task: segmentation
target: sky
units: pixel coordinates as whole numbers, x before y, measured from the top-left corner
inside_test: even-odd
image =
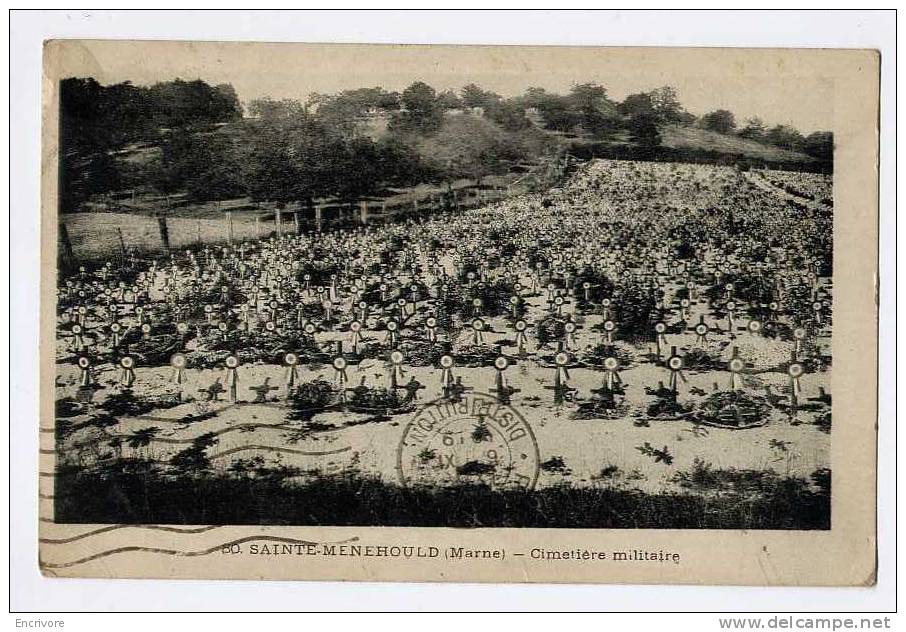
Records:
[[[304,99],[313,92],[332,93],[345,89],[380,86],[388,90],[401,90],[414,81],[424,81],[438,90],[455,89],[472,82],[506,97],[522,93],[527,87],[535,86],[565,94],[576,83],[596,82],[606,87],[611,98],[621,101],[627,94],[647,91],[666,85],[674,86],[685,109],[697,115],[720,108],[733,111],[740,126],[750,116],[759,116],[767,125],[790,124],[804,133],[834,128],[834,85],[831,79],[833,51],[812,50],[648,48],[425,46],[264,44],[260,43],[84,41],[67,44],[61,71],[65,76],[92,76],[104,84],[131,81],[139,86],[177,78],[188,80],[200,78],[212,84],[232,83],[243,102],[262,97]]]

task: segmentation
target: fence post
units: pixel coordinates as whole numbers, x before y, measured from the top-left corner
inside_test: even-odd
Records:
[[[60,221],[59,224],[59,240],[62,248],[64,259],[67,265],[74,266],[76,262],[71,242],[69,237],[67,228],[64,222]]]
[[[170,252],[170,244],[168,227],[167,222],[165,217],[161,216],[157,218],[158,222],[159,232],[162,244],[165,251]]]
[[[275,212],[275,220],[276,228],[278,236],[282,236],[283,232],[282,231],[282,211],[278,209]]]
[[[121,264],[125,264],[125,247],[124,240],[121,228],[117,225],[116,229],[119,245]]]
[[[256,239],[260,239],[260,216],[256,214],[255,219],[255,233]]]
[[[201,234],[201,222],[200,218],[197,222],[196,239],[196,243],[200,245],[202,243]]]
[[[413,201],[413,208],[414,214],[418,215],[419,209],[419,202],[417,198],[416,197]]]
[[[315,206],[315,219],[316,229],[319,233],[322,230],[323,212],[322,206],[319,204]]]
[[[297,235],[301,233],[301,228],[298,209],[293,214],[294,230]]]
[[[362,225],[366,225],[368,222],[368,203],[365,199],[360,202],[360,221]]]
[[[234,241],[234,237],[232,215],[232,211],[226,211],[226,217],[228,225],[228,242],[231,246]]]

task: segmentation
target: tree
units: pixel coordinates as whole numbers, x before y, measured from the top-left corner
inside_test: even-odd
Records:
[[[201,80],[162,82],[148,88],[132,85],[129,81],[104,87],[93,79],[68,78],[60,82],[61,130],[61,141],[67,149],[75,149],[82,153],[111,149],[130,142],[157,139],[160,127],[174,128],[191,125],[227,122],[241,117],[241,108],[235,91],[229,83],[213,87]]]
[[[176,130],[161,147],[161,158],[153,164],[150,178],[157,190],[168,194],[185,189],[190,199],[197,201],[224,200],[242,195],[245,191],[240,174],[240,164],[229,137],[217,133],[202,135],[183,130]]]
[[[661,139],[657,125],[659,119],[654,112],[641,112],[633,116],[630,120],[628,127],[631,140],[639,146],[644,152],[648,153],[661,144]]]
[[[572,87],[568,98],[570,103],[580,116],[582,127],[591,135],[597,137],[603,137],[615,131],[619,124],[619,116],[615,106],[607,97],[606,88],[596,83],[577,84]]]
[[[183,189],[185,185],[187,169],[192,167],[189,159],[191,138],[189,134],[176,132],[170,135],[161,145],[159,157],[150,164],[149,171],[149,181],[156,190],[167,195],[172,194]]]
[[[486,108],[484,113],[486,117],[498,124],[506,131],[516,131],[528,128],[532,125],[530,120],[526,116],[524,107],[511,100],[502,100],[491,104]]]
[[[190,199],[197,201],[220,201],[230,199],[244,195],[246,191],[240,176],[240,168],[229,140],[221,136],[212,135],[208,140],[199,146],[201,150],[197,157],[196,169],[188,174],[186,181],[186,188]]]
[[[252,199],[279,203],[300,202],[310,206],[315,198],[328,195],[337,195],[342,188],[340,180],[345,176],[349,163],[346,139],[340,131],[329,127],[317,117],[309,116],[298,119],[248,121],[242,132],[242,139],[238,144],[241,155],[239,162],[245,186]]]
[[[398,111],[401,107],[401,94],[395,91],[391,91],[389,92],[384,92],[379,95],[376,100],[376,106],[380,109],[389,112]]]
[[[240,162],[241,176],[249,196],[256,201],[271,201],[283,204],[288,202],[310,200],[315,194],[311,182],[304,179],[296,151],[299,147],[297,136],[300,130],[309,125],[308,121],[282,125],[273,119],[263,119],[259,121],[248,121],[243,130],[242,155]]]
[[[655,116],[655,110],[650,93],[637,93],[628,95],[617,107],[620,114],[630,118],[640,115],[644,115]]]
[[[649,95],[652,106],[660,121],[668,123],[681,123],[687,120],[689,115],[685,112],[678,99],[676,89],[670,86],[664,86],[650,92]]]
[[[771,144],[781,148],[793,151],[797,151],[801,150],[805,140],[799,132],[791,126],[787,125],[778,125],[769,129],[765,135],[765,141]]]
[[[335,146],[334,151],[337,155],[338,168],[335,172],[337,177],[332,179],[333,191],[337,197],[347,200],[354,200],[376,192],[384,174],[381,171],[382,163],[379,149],[372,139],[365,137],[357,137],[340,146]]]
[[[410,185],[422,181],[424,170],[416,153],[396,136],[390,135],[376,142],[366,135],[349,135],[315,114],[301,119],[261,120],[247,121],[238,146],[241,153],[240,163],[244,183],[252,199],[269,201],[281,204],[297,201],[310,206],[317,197],[333,196],[346,200],[354,200],[375,193],[384,184]]]
[[[312,95],[309,102],[317,107],[317,115],[327,126],[336,128],[348,136],[353,136],[361,132],[362,125],[370,115],[379,111],[399,111],[399,95],[395,93],[389,93],[380,87],[346,90],[334,95]]]
[[[471,108],[481,108],[486,109],[492,106],[501,100],[500,96],[492,92],[486,91],[473,83],[463,87],[461,91],[461,100],[464,107]]]
[[[411,113],[419,113],[425,116],[433,114],[436,109],[436,92],[432,87],[422,82],[415,82],[408,87],[403,91],[401,100],[407,111]]]
[[[804,152],[809,155],[820,160],[831,161],[833,160],[834,143],[833,132],[827,131],[816,131],[805,138],[803,145]]]
[[[526,110],[531,109],[536,110],[545,128],[568,133],[581,124],[581,114],[574,109],[568,98],[554,93],[550,93],[540,87],[531,87],[526,89],[524,94],[509,100],[512,104],[521,108],[524,114]]]
[[[427,170],[418,153],[413,147],[392,136],[387,136],[378,140],[377,145],[379,166],[382,179],[386,184],[394,186],[408,186],[417,184],[424,181],[428,176]]]
[[[583,123],[584,118],[582,113],[574,109],[567,98],[556,95],[550,95],[545,101],[538,106],[539,111],[547,129],[564,132],[572,132]]]
[[[217,98],[215,98],[216,108],[224,121],[239,119],[242,115],[242,107],[237,94],[232,84],[224,83],[215,86],[215,90],[217,94]]]
[[[724,109],[718,109],[704,115],[701,120],[701,124],[703,128],[712,131],[723,134],[730,134],[736,127],[735,117],[732,112]]]
[[[437,95],[436,102],[438,107],[444,110],[459,109],[463,107],[462,99],[452,90],[445,90]]]
[[[77,211],[80,205],[94,195],[117,189],[121,181],[121,174],[113,158],[109,154],[101,152],[85,156],[72,152],[61,152],[60,159],[60,180],[59,207],[61,212]]]
[[[289,99],[275,100],[269,97],[262,98],[253,100],[248,103],[248,112],[251,117],[267,120],[274,120],[294,118],[299,118],[305,116],[306,112],[306,107],[298,101]],[[313,95],[310,101],[317,102],[320,95]]]
[[[756,116],[747,119],[744,127],[739,131],[738,135],[743,138],[760,142],[764,142],[765,138],[766,129],[764,124],[760,118]]]
[[[389,126],[392,131],[402,131],[429,134],[434,132],[441,125],[443,117],[443,111],[438,107],[435,90],[430,86],[420,81],[412,84],[404,90],[401,96],[401,101],[404,109],[392,118]]]
[[[551,96],[558,96],[547,93],[545,89],[541,87],[530,87],[525,90],[523,95],[519,98],[526,108],[535,108],[540,109],[549,100]]]
[[[611,105],[607,97],[607,92],[605,87],[593,82],[573,85],[570,90],[570,98],[576,108],[583,111],[590,110],[605,110]]]
[[[200,79],[189,81],[177,79],[171,82],[161,82],[150,86],[150,98],[155,110],[155,117],[160,127],[173,128],[202,124],[223,122],[241,117],[241,109],[234,91],[232,95],[223,83],[220,88],[214,88]]]
[[[140,90],[125,82],[112,91],[92,79],[71,78],[60,81],[60,126],[59,207],[62,212],[73,211],[93,195],[113,190],[118,185],[119,173],[110,151],[117,146],[141,136],[146,123],[139,110],[144,101],[138,95]],[[122,124],[117,123],[117,117],[122,118]]]
[[[447,118],[439,131],[433,137],[424,139],[420,145],[420,153],[446,178],[468,177],[479,182],[485,175],[505,172],[513,162],[518,160],[522,157],[517,148],[500,128],[486,119],[467,114],[461,114]]]

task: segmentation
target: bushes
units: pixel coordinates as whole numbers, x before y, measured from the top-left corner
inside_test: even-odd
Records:
[[[657,291],[650,287],[646,287],[636,282],[624,281],[614,287],[612,299],[614,318],[617,328],[617,333],[620,338],[635,341],[653,341],[655,336],[654,326],[660,319],[660,314],[656,308],[657,300]]]
[[[701,403],[697,416],[697,420],[713,425],[743,428],[749,426],[764,424],[770,408],[765,398],[737,391],[725,391],[712,394]]]
[[[112,393],[100,404],[99,408],[117,417],[127,417],[147,414],[156,408],[156,403],[152,402],[146,398],[140,397],[136,397],[131,390],[124,390],[118,393]]]
[[[446,352],[445,346],[439,343],[432,343],[425,340],[402,339],[397,348],[402,352],[406,360],[407,365],[414,367],[436,366],[440,359]],[[386,356],[386,351],[374,356],[382,358]]]
[[[488,345],[472,345],[470,344],[462,347],[456,351],[455,356],[457,365],[463,367],[475,367],[492,366],[499,354],[496,348]]]
[[[540,345],[545,345],[553,342],[562,340],[565,334],[565,320],[561,318],[557,318],[552,316],[548,316],[538,323],[537,328],[537,340]]]
[[[830,529],[830,471],[819,471],[812,476],[815,488],[802,478],[787,478],[768,472],[709,470],[679,478],[678,483],[690,491],[651,493],[611,487],[575,487],[567,483],[535,490],[494,490],[479,483],[437,488],[407,487],[350,473],[333,476],[311,474],[304,484],[286,480],[299,477],[299,471],[256,467],[252,477],[244,469],[231,475],[190,477],[167,475],[149,463],[142,461],[127,468],[117,461],[100,470],[57,469],[55,520],[64,523],[197,524],[349,525],[483,527],[754,529]],[[700,492],[721,488],[721,503],[715,503]],[[558,468],[558,461],[548,462],[550,468]]]
[[[398,394],[382,387],[372,388],[361,386],[352,390],[352,396],[348,402],[350,410],[379,411],[397,408],[400,404],[400,400]]]
[[[289,420],[307,421],[316,413],[334,403],[338,394],[338,389],[332,384],[324,380],[317,379],[309,382],[304,382],[293,388],[290,394],[290,401],[292,409],[288,416]]]
[[[602,299],[612,297],[614,290],[614,284],[612,280],[605,275],[593,269],[587,268],[579,271],[574,278],[573,285],[575,289],[576,303],[578,308],[588,310],[593,304],[599,304]],[[588,291],[589,301],[585,300],[585,290],[583,286],[586,282],[590,284]]]
[[[726,298],[726,284],[733,284],[732,296],[734,300],[742,300],[756,308],[775,300],[774,288],[769,279],[752,274],[725,274],[721,279],[719,284],[710,285],[704,293],[712,303],[721,302]]]
[[[481,306],[478,310],[478,316],[496,316],[508,314],[512,314],[512,306],[509,299],[515,294],[514,285],[505,281],[497,281],[495,282],[477,282],[470,288],[464,288],[459,296],[459,300],[454,309],[465,319],[469,319],[475,316],[476,312],[472,301],[478,298],[481,302]],[[520,315],[524,310],[524,304],[518,308]]]
[[[652,395],[656,398],[648,405],[647,411],[647,415],[652,418],[671,419],[684,417],[689,414],[691,410],[691,406],[680,403],[677,399],[677,393],[664,387],[661,383],[657,389],[653,389],[646,387],[646,394]]]
[[[634,363],[634,357],[628,352],[626,348],[604,342],[600,342],[593,347],[586,348],[580,355],[580,358],[583,363],[590,366],[598,368],[603,368],[605,359],[609,357],[615,357],[619,363],[619,370],[624,370]]]

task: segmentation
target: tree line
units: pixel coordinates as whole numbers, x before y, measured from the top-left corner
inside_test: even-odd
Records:
[[[230,83],[212,86],[201,80],[160,82],[148,87],[136,86],[129,81],[104,87],[92,78],[69,78],[60,81],[60,156],[59,189],[62,209],[71,208],[92,195],[117,189],[121,184],[121,172],[112,153],[131,143],[150,142],[165,137],[171,129],[188,129],[240,119],[243,112],[237,95]]]
[[[629,142],[639,159],[659,148],[664,125],[693,125],[810,154],[823,161],[832,157],[832,134],[823,131],[805,137],[786,125],[768,129],[755,118],[738,131],[732,113],[720,109],[697,118],[682,107],[674,88],[667,86],[614,101],[603,86],[594,82],[575,85],[565,95],[530,86],[522,95],[505,97],[471,83],[457,91],[438,90],[418,80],[399,92],[371,86],[331,94],[313,94],[306,100],[261,98],[242,105],[230,84],[212,86],[200,80],[163,82],[144,88],[127,82],[103,87],[93,79],[70,79],[61,82],[61,208],[71,211],[94,194],[130,188],[151,188],[163,194],[186,193],[191,201],[210,201],[244,197],[279,204],[298,202],[309,204],[319,198],[359,199],[395,187],[468,178],[480,183],[486,176],[505,173],[560,155],[580,140]],[[150,160],[119,160],[116,153],[128,145],[151,147]]]
[[[758,116],[747,118],[742,128],[737,128],[737,123],[733,113],[722,108],[705,114],[699,122],[702,128],[728,135],[732,135],[788,150],[800,152],[822,161],[831,161],[833,157],[833,133],[829,131],[817,131],[805,136],[792,126],[781,124],[768,128]]]

